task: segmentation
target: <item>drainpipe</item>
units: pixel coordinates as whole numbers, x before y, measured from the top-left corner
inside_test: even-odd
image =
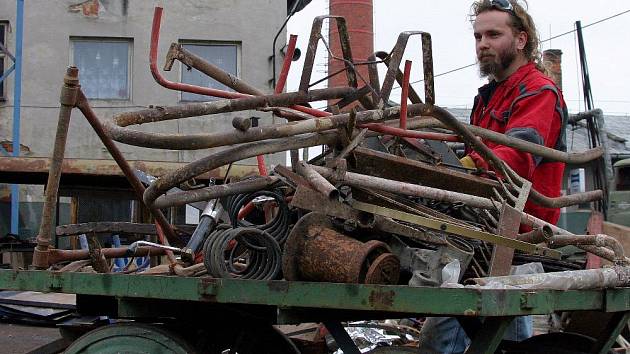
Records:
[[[366,61],[368,57],[374,53],[373,24],[373,4],[372,0],[329,0],[330,16],[342,16],[346,18],[347,29],[350,39],[350,43],[354,62],[362,62]],[[331,52],[337,57],[343,58],[337,27],[334,22],[329,28],[329,43]],[[348,86],[348,83],[345,74],[342,73],[328,79],[328,87]],[[356,67],[358,72],[357,79],[359,87],[366,84],[361,77],[368,81],[368,69],[367,65],[361,65]],[[345,65],[343,61],[329,58],[328,69],[329,74],[336,72],[344,68]],[[350,111],[357,103],[344,107],[344,111]],[[328,104],[333,104],[330,100]]]
[[[15,64],[14,91],[13,130],[12,155],[19,158],[20,152],[20,127],[21,105],[22,55],[23,33],[24,7],[24,0],[16,0],[16,23]],[[18,184],[11,184],[11,234],[19,235],[19,197],[20,189]]]

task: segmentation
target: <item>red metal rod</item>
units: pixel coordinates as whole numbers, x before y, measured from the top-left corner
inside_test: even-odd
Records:
[[[151,33],[150,54],[150,70],[155,80],[164,87],[175,90],[210,96],[230,99],[234,98],[251,97],[252,95],[215,89],[180,83],[170,81],[161,75],[157,66],[157,57],[161,20],[163,9],[160,7],[155,7]],[[323,117],[331,115],[331,113],[307,107],[295,105],[290,107],[296,110],[318,117]]]
[[[275,89],[274,93],[280,93],[283,91],[291,64],[295,49],[297,39],[297,35],[290,35],[290,38],[287,51],[284,59],[282,69],[277,83]],[[257,155],[257,162],[259,174],[263,176],[267,176],[268,172],[265,164],[265,160],[263,155]]]
[[[297,39],[297,35],[292,34],[290,37],[285,57],[284,58],[283,65],[275,89],[275,93],[281,93],[284,89],[288,75],[291,65],[293,56],[295,51]]]
[[[412,62],[410,60],[406,60],[404,70],[403,80],[402,87],[400,107],[400,129],[406,129],[407,123],[407,104],[409,88],[410,74],[411,66]]]
[[[385,125],[381,124],[373,123],[368,124],[358,125],[359,127],[364,128],[368,128],[369,130],[386,134],[400,137],[411,138],[417,138],[431,140],[436,140],[452,142],[461,142],[460,138],[456,135],[449,134],[420,131],[408,130]]]
[[[257,158],[257,162],[259,173],[262,176],[268,176],[268,172],[265,164],[265,160],[263,155],[259,155],[255,158]]]
[[[251,213],[255,208],[255,206],[253,202],[251,201],[245,205],[238,213],[237,218],[239,220],[241,220]]]

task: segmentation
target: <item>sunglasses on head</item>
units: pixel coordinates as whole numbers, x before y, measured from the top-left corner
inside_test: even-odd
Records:
[[[507,12],[513,15],[515,15],[514,9],[512,4],[510,1],[506,0],[490,0],[490,4],[492,7],[497,9],[501,11]]]

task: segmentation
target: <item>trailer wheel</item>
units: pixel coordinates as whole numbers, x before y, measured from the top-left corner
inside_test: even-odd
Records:
[[[155,354],[178,353],[176,354],[196,353],[196,351],[182,339],[177,335],[159,327],[155,326],[137,323],[123,323],[104,326],[89,332],[82,336],[70,345],[64,353],[70,354],[81,353],[102,353],[106,354],[111,353],[150,353]]]

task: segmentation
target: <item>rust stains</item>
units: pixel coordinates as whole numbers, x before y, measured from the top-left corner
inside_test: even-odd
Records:
[[[87,0],[80,3],[71,5],[68,7],[69,12],[82,12],[83,15],[87,17],[98,17],[100,5],[99,0]]]
[[[0,141],[0,145],[6,152],[11,154],[13,151],[13,145],[12,141],[6,140],[2,140],[4,141]],[[25,156],[31,155],[32,153],[29,147],[25,145],[21,144],[20,145],[20,155]]]

